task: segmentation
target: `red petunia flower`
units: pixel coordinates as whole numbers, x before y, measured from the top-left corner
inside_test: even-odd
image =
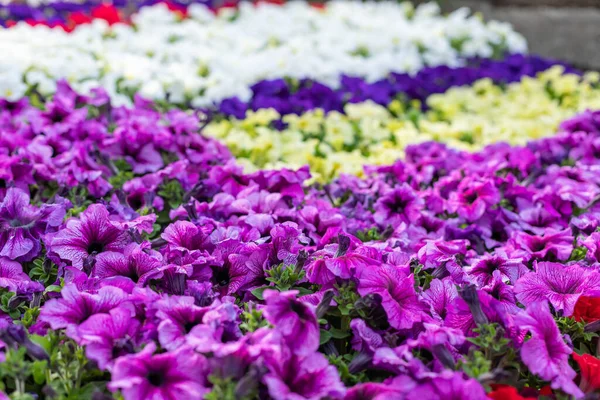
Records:
[[[71,25],[76,26],[92,22],[92,18],[88,15],[87,15],[82,12],[78,11],[72,13],[68,16],[68,20],[70,24]]]
[[[119,12],[115,6],[106,4],[102,4],[92,9],[92,17],[96,19],[102,19],[106,21],[111,25],[122,21]]]
[[[182,19],[187,17],[188,13],[186,6],[175,3],[167,0],[168,1],[163,1],[163,5],[164,3],[170,11],[178,15]]]
[[[519,393],[516,388],[508,385],[500,384],[492,384],[491,386],[493,390],[492,392],[488,393],[488,397],[495,400],[523,400],[536,399],[529,397],[525,397],[520,394]]]
[[[600,389],[600,359],[588,354],[578,355],[575,351],[572,355],[574,360],[577,362],[580,368],[580,374],[581,378],[579,386],[581,390],[587,393],[594,392]]]
[[[600,297],[591,297],[581,296],[576,303],[573,315],[573,318],[577,321],[589,323],[600,320]]]

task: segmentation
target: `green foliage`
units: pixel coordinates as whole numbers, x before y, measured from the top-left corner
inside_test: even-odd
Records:
[[[359,372],[355,374],[351,373],[349,368],[350,364],[355,357],[359,353],[353,354],[355,355],[350,354],[340,355],[330,355],[327,357],[330,364],[334,365],[337,369],[344,384],[348,386],[353,386],[359,383],[368,381],[368,378],[365,372]]]
[[[132,168],[130,164],[126,161],[123,158],[114,162],[114,165],[118,171],[118,174],[114,175],[109,179],[109,183],[116,189],[121,189],[126,182],[134,178],[134,173],[132,172]]]
[[[240,325],[241,330],[245,332],[253,332],[257,330],[262,327],[265,327],[269,325],[267,321],[263,318],[262,311],[260,311],[246,303],[244,307],[245,308],[241,315],[242,322]]]
[[[34,360],[28,355],[25,347],[21,346],[16,349],[9,348],[6,352],[6,362],[0,364],[0,376],[4,390],[10,393],[11,399],[27,399],[32,398],[27,392],[46,393],[48,398],[63,400],[90,399],[95,392],[105,392],[105,382],[108,378],[107,374],[90,365],[84,353],[84,349],[60,333],[50,330],[46,336],[29,335],[30,340],[44,349],[49,356],[49,360]]]
[[[510,369],[519,371],[520,366],[517,360],[517,356],[509,338],[505,337],[504,329],[498,323],[493,323],[478,326],[474,331],[479,335],[466,339],[470,342],[475,345],[464,359],[459,361],[458,367],[471,377],[478,378],[497,369],[512,370]]]
[[[162,197],[172,210],[178,207],[183,203],[183,199],[185,192],[182,187],[180,182],[176,180],[171,180],[162,184],[159,191],[158,190],[158,195]]]

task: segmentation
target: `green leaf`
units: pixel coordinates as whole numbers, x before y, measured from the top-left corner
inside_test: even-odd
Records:
[[[329,331],[331,335],[334,339],[342,339],[346,338],[350,336],[350,332],[344,331],[343,330],[332,327],[329,330]]]
[[[264,287],[260,287],[253,290],[251,292],[256,298],[260,300],[264,300],[263,294],[265,290],[269,289],[273,289],[276,290],[276,288],[275,287],[267,286],[262,286]]]
[[[322,345],[328,342],[333,336],[329,331],[322,329],[320,331],[320,345]]]
[[[32,363],[32,373],[35,383],[39,385],[43,384],[46,380],[46,376],[47,362],[46,360],[39,360]]]

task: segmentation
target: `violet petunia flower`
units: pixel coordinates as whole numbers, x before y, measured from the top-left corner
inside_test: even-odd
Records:
[[[150,343],[139,353],[121,357],[117,359],[113,368],[111,380],[107,387],[114,392],[120,390],[125,400],[144,400],[148,399],[159,400],[194,399],[200,399],[211,390],[207,386],[208,363],[204,357],[185,347],[176,351],[159,354],[154,354],[156,347],[154,343]]]
[[[100,369],[111,369],[115,359],[128,354],[134,353],[141,323],[134,316],[133,310],[129,308],[116,307],[107,313],[97,314],[93,315],[80,325],[78,329],[81,340],[81,344],[85,345],[87,357],[97,362]]]
[[[130,244],[125,247],[122,253],[110,251],[104,252],[97,256],[92,276],[104,279],[115,277],[124,277],[130,279],[139,286],[143,286],[153,279],[160,279],[163,275],[163,269],[162,256],[158,252],[151,250],[149,242],[145,242],[139,245],[135,243]]]
[[[94,256],[108,251],[121,252],[130,241],[130,237],[128,233],[118,228],[110,221],[108,211],[103,205],[97,204],[92,204],[81,215],[79,219],[72,219],[67,222],[66,228],[59,231],[52,239],[50,245],[50,251],[54,252],[64,261],[68,262],[73,266],[77,268],[82,269],[90,256]]]
[[[583,397],[583,394],[573,381],[577,373],[569,366],[569,356],[573,351],[564,341],[560,331],[545,302],[531,303],[527,308],[515,317],[515,323],[531,333],[531,338],[524,343],[520,350],[521,359],[533,374],[537,375],[544,380],[551,382],[552,389],[560,389],[577,398]]]
[[[0,255],[21,262],[30,261],[37,257],[42,249],[40,238],[46,233],[55,231],[62,222],[65,214],[65,208],[58,204],[44,204],[40,208],[30,205],[30,195],[19,188],[9,188],[0,206]]]
[[[465,400],[484,400],[488,399],[484,388],[476,379],[464,377],[464,373],[445,370],[445,371],[428,379],[411,390],[405,397],[406,400],[421,400],[425,399],[432,400],[460,399]]]
[[[131,306],[127,303],[127,294],[122,290],[116,287],[108,286],[102,287],[97,293],[93,294],[86,292],[80,292],[77,288],[75,284],[68,284],[61,291],[62,298],[58,299],[52,299],[46,302],[39,315],[39,321],[48,323],[53,330],[66,328],[66,332],[69,337],[76,339],[80,337],[78,331],[78,326],[93,315],[101,313],[106,313],[120,305],[127,306]]]
[[[8,290],[17,294],[30,294],[34,292],[41,292],[44,290],[44,286],[38,282],[33,282],[27,274],[23,272],[22,266],[17,262],[11,260],[4,257],[0,257],[0,287],[8,289]]]
[[[510,255],[513,258],[522,258],[527,261],[534,259],[540,261],[565,261],[569,259],[573,249],[573,237],[570,229],[566,229],[562,231],[556,231],[548,228],[543,236],[530,235],[524,232],[516,232],[514,236],[509,242],[515,249]]]
[[[414,324],[422,321],[424,317],[426,307],[417,297],[414,287],[414,276],[404,274],[400,268],[384,264],[380,267],[364,268],[359,278],[358,291],[361,296],[365,296],[369,294],[379,294],[382,298],[382,305],[388,317],[389,324],[396,329],[408,329],[412,328]]]
[[[449,210],[456,213],[467,220],[472,222],[477,220],[482,217],[488,208],[496,204],[500,201],[500,192],[495,186],[492,180],[478,180],[468,177],[461,180],[457,191],[451,192],[448,202]]]
[[[527,274],[516,282],[514,289],[518,300],[526,305],[547,300],[558,312],[567,317],[572,315],[578,299],[582,296],[596,297],[600,295],[600,274],[597,270],[587,269],[576,264],[569,265],[547,262],[541,262],[536,264],[536,271]]]
[[[161,345],[168,350],[172,350],[176,349],[185,343],[186,335],[190,333],[194,327],[202,322],[202,319],[209,309],[208,307],[199,307],[195,305],[195,298],[188,296],[169,296],[158,301],[154,306],[156,310],[156,317],[160,322],[158,325],[158,338]]]
[[[375,222],[384,227],[390,225],[394,228],[398,227],[403,222],[408,222],[417,220],[422,209],[424,202],[410,186],[405,184],[382,195],[377,201],[374,206],[375,211],[374,218]]]
[[[274,400],[309,399],[320,399],[327,398],[335,400],[342,399],[346,390],[340,379],[337,369],[329,363],[323,354],[315,352],[302,356],[293,353],[284,345],[280,350],[265,356],[265,363],[269,371],[262,379],[268,389],[269,394]],[[302,343],[300,338],[295,345]]]
[[[284,339],[290,346],[297,355],[306,355],[316,351],[319,346],[319,328],[314,306],[310,304],[297,299],[298,291],[293,290],[285,292],[280,292],[272,290],[266,290],[263,295],[267,306],[263,310],[265,317],[281,334]]]

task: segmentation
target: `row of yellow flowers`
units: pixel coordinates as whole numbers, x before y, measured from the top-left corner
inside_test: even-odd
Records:
[[[428,111],[422,113],[418,104],[404,105],[396,100],[386,107],[370,102],[346,105],[345,114],[335,112],[325,113],[319,109],[300,115],[289,115],[282,118],[288,125],[282,131],[272,128],[272,123],[281,117],[272,109],[249,112],[244,120],[225,120],[212,122],[204,129],[204,134],[222,140],[248,171],[285,167],[294,168],[309,164],[315,180],[327,181],[343,173],[362,175],[364,165],[388,164],[403,156],[406,146],[424,141],[435,140],[463,150],[477,150],[484,146],[500,141],[521,145],[530,140],[554,134],[560,122],[577,113],[589,109],[600,109],[600,74],[588,73],[582,77],[572,74],[563,74],[562,67],[555,67],[533,78],[525,77],[519,82],[501,88],[485,78],[471,86],[455,88],[443,94],[431,96],[428,100]]]

